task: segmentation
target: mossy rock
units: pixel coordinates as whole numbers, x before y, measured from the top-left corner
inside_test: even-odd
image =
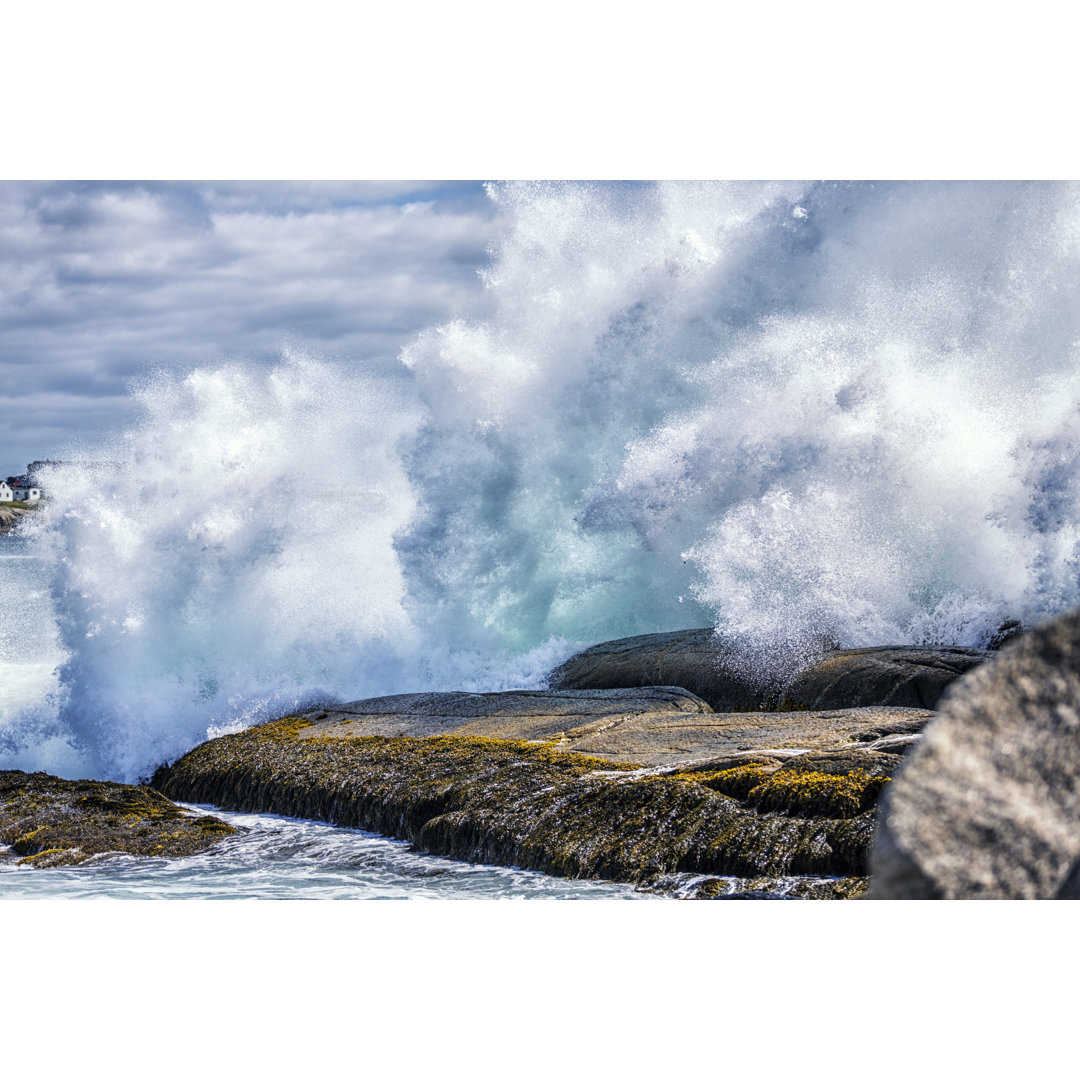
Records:
[[[799,874],[862,876],[875,821],[870,803],[855,815],[839,795],[791,798],[781,809],[755,808],[715,787],[711,772],[660,772],[560,749],[557,744],[466,735],[322,737],[311,736],[308,719],[292,717],[208,742],[156,773],[152,783],[169,797],[251,812],[272,812],[374,831],[411,842],[416,850],[470,861],[515,866],[562,876],[648,883],[673,873],[761,876]],[[789,781],[796,792],[806,781]],[[842,777],[827,781],[840,789]]]
[[[69,781],[40,772],[0,771],[0,843],[9,846],[18,857],[17,865],[40,867],[75,865],[106,853],[179,857],[200,852],[222,838],[238,831],[217,818],[187,813],[151,787],[85,780]]]
[[[873,807],[888,781],[887,777],[871,776],[860,770],[843,775],[812,771],[791,772],[779,770],[764,779],[759,785],[751,789],[747,797],[748,804],[760,810],[773,810],[787,814],[812,815],[846,819],[853,818]]]
[[[711,878],[699,884],[694,899],[852,899],[864,897],[869,887],[869,877],[830,878],[816,877],[806,877],[794,879],[772,878],[759,878],[727,880]]]

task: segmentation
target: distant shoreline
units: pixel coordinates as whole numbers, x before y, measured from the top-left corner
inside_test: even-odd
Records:
[[[21,502],[0,503],[0,534],[10,533],[16,526],[23,515],[27,513],[38,509],[39,503]]]

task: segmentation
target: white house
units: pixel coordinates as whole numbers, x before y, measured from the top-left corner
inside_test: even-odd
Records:
[[[38,501],[41,496],[40,489],[36,487],[26,487],[19,485],[13,487],[4,481],[0,481],[0,502],[19,501]]]

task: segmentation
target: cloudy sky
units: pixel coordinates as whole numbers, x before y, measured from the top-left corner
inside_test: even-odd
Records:
[[[491,204],[480,183],[32,183],[0,181],[0,359],[5,407],[0,415],[0,477],[21,472],[29,461],[90,445],[131,418],[130,380],[153,369],[184,370],[237,358],[272,364],[288,348],[378,371],[396,372],[398,351],[414,332],[455,315],[475,314],[484,297],[477,270],[486,264],[497,225]]]

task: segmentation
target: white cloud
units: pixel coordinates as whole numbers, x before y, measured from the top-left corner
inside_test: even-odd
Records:
[[[131,415],[124,383],[146,369],[211,364],[235,357],[274,362],[286,344],[381,371],[397,371],[397,352],[412,334],[431,324],[475,311],[484,298],[477,274],[496,229],[494,213],[478,185],[419,182],[334,183],[34,184],[0,183],[0,362],[9,408],[0,473],[21,469],[26,461],[63,449],[46,439],[89,443]],[[59,398],[83,407],[57,409]]]

